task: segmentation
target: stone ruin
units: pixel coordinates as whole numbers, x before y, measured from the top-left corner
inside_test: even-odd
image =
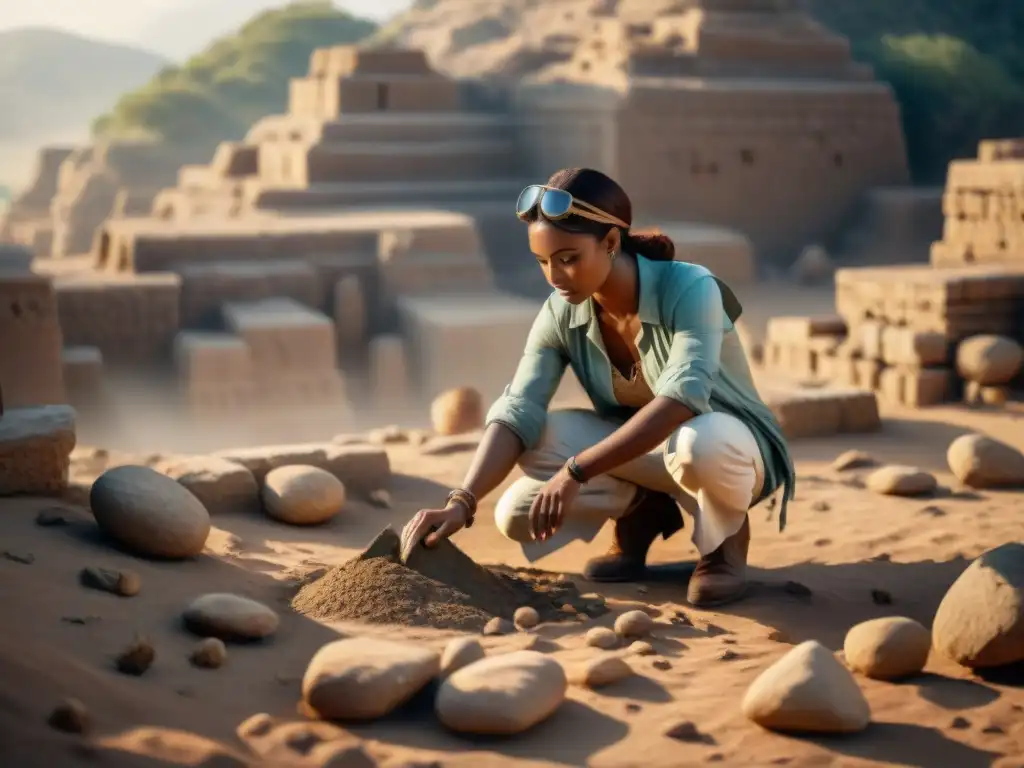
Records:
[[[836,316],[773,318],[768,327],[765,350],[765,366],[777,373],[844,384],[879,393],[888,402],[912,407],[938,405],[964,397],[971,401],[979,394],[992,404],[1005,402],[1009,387],[1020,385],[1021,381],[973,381],[986,391],[967,385],[957,362],[957,351],[963,341],[980,336],[1004,337],[1020,345],[1024,340],[1024,148],[1024,140],[981,142],[977,159],[951,162],[943,203],[946,214],[943,239],[932,246],[932,264],[840,269],[836,275]]]

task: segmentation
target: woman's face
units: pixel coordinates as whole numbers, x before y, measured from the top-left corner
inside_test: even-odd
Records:
[[[530,247],[543,271],[547,281],[570,304],[580,304],[600,289],[607,279],[612,266],[611,253],[618,247],[618,232],[612,229],[602,240],[590,234],[566,232],[541,219],[530,224],[528,230]]]

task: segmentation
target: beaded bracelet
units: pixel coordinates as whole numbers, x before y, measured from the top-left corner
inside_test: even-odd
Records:
[[[467,518],[464,527],[467,528],[472,527],[475,517],[478,502],[474,494],[466,489],[457,488],[450,491],[447,497],[446,504],[451,504],[454,500],[461,503],[467,508]]]
[[[576,461],[575,455],[570,458],[566,464],[566,469],[569,475],[577,482],[581,484],[586,484],[586,477]]]

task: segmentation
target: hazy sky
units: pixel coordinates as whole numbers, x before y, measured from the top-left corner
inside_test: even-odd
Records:
[[[170,35],[171,39],[161,41],[160,27],[167,19],[172,29],[175,25],[172,21],[184,11],[209,19],[208,28],[196,29],[192,23],[192,37],[204,38],[199,44],[200,48],[208,41],[230,30],[260,10],[287,4],[285,0],[0,0],[0,30],[28,26],[56,27],[91,37],[139,45],[175,58],[186,56],[193,51],[178,51],[185,43],[181,35]],[[335,5],[367,18],[384,19],[405,8],[411,0],[335,0]]]

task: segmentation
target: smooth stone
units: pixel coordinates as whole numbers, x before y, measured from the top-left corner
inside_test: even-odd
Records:
[[[656,655],[656,650],[649,642],[638,640],[630,645],[627,650],[631,655],[642,656]]]
[[[265,511],[273,519],[293,525],[316,525],[325,523],[341,511],[346,501],[346,491],[342,482],[326,470],[307,465],[289,465],[276,468],[267,473],[261,495]]]
[[[852,627],[847,633],[844,643],[844,656],[848,666],[854,671],[870,678],[882,680],[894,680],[920,674],[927,662],[932,643],[930,631],[918,622],[905,617],[886,617],[863,622]]]
[[[472,637],[461,637],[449,641],[442,654],[440,665],[440,676],[444,678],[449,676],[460,669],[485,657],[485,650],[477,639]]]
[[[201,668],[214,669],[221,667],[227,659],[227,650],[223,641],[218,638],[210,637],[198,642],[190,655],[190,659],[193,665]]]
[[[614,631],[605,627],[595,627],[587,631],[585,641],[588,646],[609,650],[617,646],[620,640],[619,635]]]
[[[888,465],[873,472],[866,478],[866,487],[873,492],[886,495],[905,496],[918,496],[933,493],[938,486],[936,478],[931,474],[915,467],[896,465]]]
[[[641,610],[632,610],[624,613],[617,617],[614,625],[616,633],[623,637],[642,637],[648,635],[653,627],[654,622],[650,615]]]
[[[954,439],[947,450],[947,462],[951,471],[962,484],[973,488],[983,488],[1018,487],[1024,486],[1024,453],[1005,443],[980,434],[967,434]]]
[[[536,609],[530,606],[522,606],[515,611],[514,618],[514,624],[521,629],[530,629],[536,627],[540,622],[540,616]]]
[[[375,637],[350,637],[331,642],[321,648],[310,661],[302,682],[303,701],[324,720],[365,721],[383,717],[416,695],[440,670],[440,655],[432,649]]]
[[[876,462],[870,455],[862,451],[854,450],[849,450],[839,455],[833,462],[832,469],[840,472],[870,467],[875,466]]]
[[[279,625],[279,617],[273,610],[261,603],[246,597],[229,593],[209,593],[201,596],[192,601],[183,613],[184,624],[192,632],[200,636],[242,641],[263,639],[275,633]]]
[[[524,732],[552,715],[564,701],[568,685],[565,671],[557,661],[536,651],[523,650],[486,658],[461,669],[450,676],[440,685],[435,702],[435,712],[444,726],[455,732],[483,735],[511,735]]]
[[[996,386],[1009,383],[1020,370],[1024,357],[1024,348],[1015,340],[1007,337],[987,334],[970,337],[959,344],[956,351],[956,370],[963,379],[985,386]]]
[[[432,426],[436,435],[449,436],[480,430],[484,425],[485,408],[482,397],[478,391],[470,387],[457,387],[441,393],[431,402],[430,409]]]
[[[597,688],[610,685],[632,676],[634,672],[633,668],[620,656],[612,655],[600,655],[587,661],[573,669],[570,680],[574,684],[591,688]]]

